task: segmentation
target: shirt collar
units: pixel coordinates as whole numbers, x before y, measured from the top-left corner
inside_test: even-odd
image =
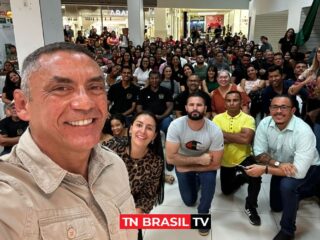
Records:
[[[69,180],[71,176],[81,176],[76,174],[73,174],[62,168],[51,159],[44,153],[42,152],[32,138],[29,128],[28,128],[23,135],[22,135],[16,148],[16,153],[23,165],[30,173],[33,177],[36,183],[43,192],[47,194],[50,194],[56,190],[67,175]],[[89,181],[90,185],[93,185],[96,180],[104,169],[106,167],[112,164],[110,159],[103,157],[103,150],[100,144],[93,148],[90,158],[89,165],[89,173],[88,171]]]
[[[242,116],[243,114],[243,113],[240,109],[240,113],[237,115],[233,117],[229,115],[227,111],[224,112],[226,113],[224,113],[227,118],[230,119],[236,119]]]

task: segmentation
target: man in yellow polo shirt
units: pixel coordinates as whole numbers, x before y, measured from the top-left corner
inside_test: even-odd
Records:
[[[220,127],[223,132],[225,146],[222,160],[220,174],[222,194],[228,195],[233,193],[245,183],[248,183],[248,193],[245,206],[245,212],[248,216],[251,224],[259,226],[262,223],[256,209],[258,207],[257,200],[261,185],[261,177],[251,177],[246,174],[244,170],[245,167],[250,165],[256,162],[252,156],[252,148],[251,144],[254,136],[255,128],[255,121],[253,117],[241,111],[241,94],[237,91],[231,91],[226,94],[225,100],[226,112],[216,115],[213,121],[216,125]]]

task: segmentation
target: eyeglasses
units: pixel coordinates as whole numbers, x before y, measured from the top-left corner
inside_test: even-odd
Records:
[[[292,107],[291,106],[281,105],[282,106],[275,105],[271,105],[270,108],[271,111],[277,111],[279,109],[282,111],[287,111],[291,109]]]

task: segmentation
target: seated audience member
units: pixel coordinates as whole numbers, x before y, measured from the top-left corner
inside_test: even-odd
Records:
[[[303,61],[299,61],[295,63],[294,68],[294,76],[292,80],[297,81],[298,81],[300,76],[307,68],[307,63]]]
[[[246,172],[249,176],[258,177],[264,174],[272,174],[270,186],[270,206],[273,211],[278,212],[282,211],[282,215],[280,223],[281,229],[277,235],[272,239],[277,240],[289,240],[294,239],[294,235],[296,228],[296,218],[300,199],[314,195],[314,185],[320,181],[320,159],[316,147],[316,138],[310,127],[302,120],[294,115],[296,109],[292,100],[289,96],[283,95],[278,95],[273,98],[270,106],[270,115],[262,120],[258,126],[254,140],[254,153],[257,159],[262,165],[256,165],[248,166]]]
[[[173,98],[174,99],[180,92],[180,85],[177,81],[173,79],[172,74],[172,70],[171,66],[165,66],[163,69],[162,80],[160,84],[160,86],[167,88],[170,91]]]
[[[2,155],[9,153],[10,153],[13,146],[18,143],[20,137],[24,132],[28,126],[28,122],[22,121],[18,116],[16,112],[14,101],[12,101],[8,106],[7,104],[7,109],[9,112],[9,116],[5,118],[0,121],[0,145],[4,147],[4,151],[0,154]]]
[[[126,165],[129,175],[131,191],[135,201],[136,211],[138,213],[149,213],[156,204],[161,204],[164,196],[164,163],[159,154],[162,149],[159,128],[156,117],[151,112],[140,112],[134,117],[129,130],[129,137],[114,138],[103,144],[118,154],[123,160]],[[142,239],[142,233],[140,229],[138,239]]]
[[[250,99],[246,94],[240,85],[237,85],[231,82],[230,72],[223,70],[218,73],[217,81],[219,85],[219,87],[214,90],[211,94],[211,104],[213,113],[213,117],[214,115],[222,113],[226,111],[225,105],[225,101],[224,100],[227,93],[227,92],[232,91],[238,91],[241,93],[242,97],[242,111],[246,113],[249,113],[249,105]]]
[[[305,104],[306,114],[308,115],[312,114],[312,111],[317,110],[315,109],[319,108],[320,101],[317,97],[315,92],[317,85],[317,78],[320,74],[320,47],[318,47],[312,63],[311,67],[304,71],[298,78],[298,79],[294,85],[290,87],[288,92],[291,94],[296,95],[300,95],[301,90],[302,91],[306,91],[307,93],[307,98],[303,98],[303,100],[306,100]]]
[[[187,115],[186,107],[187,100],[190,94],[197,93],[198,93],[203,96],[205,100],[206,110],[205,116],[209,118],[211,118],[211,111],[212,113],[211,106],[211,100],[209,95],[205,92],[199,89],[201,82],[200,78],[196,75],[195,74],[191,74],[188,78],[187,83],[187,90],[182,92],[178,95],[175,100],[174,105],[175,114],[177,118],[182,116]],[[188,65],[187,63],[184,67]]]
[[[231,91],[227,93],[225,98],[226,112],[219,114],[214,117],[213,122],[222,130],[224,139],[224,151],[222,159],[220,172],[221,188],[222,192],[227,195],[232,194],[241,187],[244,183],[248,183],[246,203],[245,204],[245,213],[248,215],[250,223],[254,225],[261,225],[261,220],[257,212],[258,202],[258,196],[261,186],[261,177],[251,177],[246,174],[244,168],[255,163],[254,157],[252,156],[251,145],[254,136],[255,126],[255,121],[253,117],[241,111],[241,94],[237,91]],[[238,170],[242,172],[241,174],[237,174]]]
[[[261,107],[262,109],[262,90],[264,89],[265,85],[265,81],[258,78],[257,73],[258,75],[258,73],[254,66],[250,65],[247,69],[247,78],[241,80],[240,86],[245,90],[246,94],[250,97],[251,101],[250,108],[250,115],[254,117],[254,119],[257,115],[257,114],[262,112]]]
[[[206,79],[207,69],[208,67],[204,57],[203,54],[198,54],[196,58],[196,62],[197,63],[193,64],[194,73],[199,76],[199,77],[201,80],[201,82],[205,80]]]
[[[14,70],[15,70],[14,65],[14,64],[9,61],[5,61],[3,67],[4,68],[0,70],[0,76],[3,75],[5,76],[6,75],[10,72]]]
[[[21,82],[21,78],[19,74],[14,70],[8,73],[7,73],[4,86],[2,92],[2,101],[6,104],[10,104],[13,99],[13,94],[14,90],[19,89],[20,87]]]
[[[106,120],[104,127],[102,131],[101,141],[103,142],[107,142],[108,141],[114,137],[120,137],[127,136],[126,120],[124,116],[121,114],[114,114],[109,117],[111,118]]]
[[[268,50],[264,53],[264,60],[261,67],[259,69],[259,74],[262,80],[268,80],[268,70],[270,67],[274,65],[274,53],[272,51]],[[268,81],[266,83],[267,87],[268,85]]]
[[[273,66],[268,69],[268,76],[269,86],[268,86],[263,90],[262,95],[263,112],[268,115],[270,113],[269,109],[271,101],[275,96],[280,95],[286,94],[290,93],[289,88],[295,83],[291,80],[286,80],[283,78],[283,74],[282,69],[278,66]],[[294,105],[296,109],[295,114],[299,116],[300,114],[299,110],[298,103],[295,96],[292,96],[294,103]],[[302,89],[296,94],[300,95],[302,99],[306,99],[308,93],[304,90],[306,89]]]
[[[214,65],[216,67],[218,71],[225,70],[230,71],[230,68],[228,62],[225,60],[224,55],[222,51],[218,51],[216,54],[214,59],[210,61],[209,60],[209,65]]]
[[[173,55],[171,59],[171,63],[169,65],[171,66],[172,70],[172,75],[173,79],[174,79],[180,84],[181,90],[182,91],[186,90],[185,89],[185,85],[186,85],[185,79],[183,73],[183,69],[184,69],[181,65],[180,57],[176,55]]]
[[[204,81],[202,81],[202,87],[203,91],[204,91],[210,95],[210,93],[214,90],[219,87],[218,82],[217,84],[217,79],[218,71],[217,67],[213,65],[209,65],[207,69],[207,73],[206,77]]]
[[[150,61],[148,57],[142,57],[140,66],[136,68],[133,74],[133,82],[141,88],[143,88],[147,86],[148,84],[149,73],[151,72],[150,63]]]
[[[205,117],[206,109],[206,101],[202,94],[195,92],[188,96],[185,108],[188,115],[175,119],[170,125],[168,131],[165,150],[166,150],[167,161],[171,164],[175,165],[180,194],[183,201],[187,206],[194,206],[197,202],[199,188],[201,192],[201,197],[197,209],[199,214],[208,214],[210,210],[215,191],[217,169],[220,167],[220,163],[223,152],[223,136],[221,131],[215,124]],[[205,236],[209,234],[210,229],[199,229],[199,234]],[[191,75],[189,80],[195,75]]]
[[[132,84],[132,71],[130,67],[123,67],[121,71],[121,77],[122,77],[121,81],[111,86],[108,92],[108,100],[111,106],[110,111],[111,114],[119,113],[125,116],[127,123],[129,123],[135,111],[136,107],[137,97],[139,93],[139,89],[136,85]]]
[[[151,71],[149,75],[149,86],[141,90],[138,96],[137,108],[137,112],[148,111],[154,113],[159,123],[159,127],[161,131],[162,131],[166,134],[169,126],[172,120],[171,115],[173,108],[173,101],[171,92],[166,88],[160,86],[160,77],[158,72]]]
[[[274,54],[274,65],[279,66],[282,70],[283,74],[283,78],[285,79],[289,79],[293,80],[294,76],[293,68],[292,68],[290,64],[284,61],[284,58],[282,53],[279,52]]]
[[[244,54],[244,55],[241,59],[240,63],[239,64],[235,66],[235,69],[232,74],[231,82],[234,83],[238,85],[241,81],[242,79],[247,77],[247,68],[249,67],[250,63],[251,56],[248,54]]]
[[[137,231],[119,228],[119,222],[120,214],[124,213],[131,214],[135,213],[134,202],[131,194],[127,169],[119,157],[99,144],[102,128],[108,114],[107,100],[104,88],[104,79],[101,71],[90,52],[82,46],[71,43],[54,43],[41,47],[25,58],[22,68],[22,89],[15,90],[14,94],[16,111],[19,118],[25,121],[29,121],[29,127],[22,135],[17,145],[13,147],[11,153],[0,157],[0,238],[5,240],[36,239],[64,239],[68,238],[107,239],[137,239]]]

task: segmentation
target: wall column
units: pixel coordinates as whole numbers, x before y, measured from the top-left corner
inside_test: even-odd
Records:
[[[144,39],[144,25],[145,25],[144,21],[143,0],[127,0],[128,10],[128,16],[129,36],[130,40],[133,41],[134,46],[135,45],[140,45],[143,43]]]
[[[15,39],[19,64],[20,68],[21,68],[23,60],[33,51],[40,47],[51,43],[64,41],[63,28],[62,21],[61,4],[60,0],[51,1],[43,0],[19,0],[21,1],[11,0],[11,8],[13,15],[13,20]]]

